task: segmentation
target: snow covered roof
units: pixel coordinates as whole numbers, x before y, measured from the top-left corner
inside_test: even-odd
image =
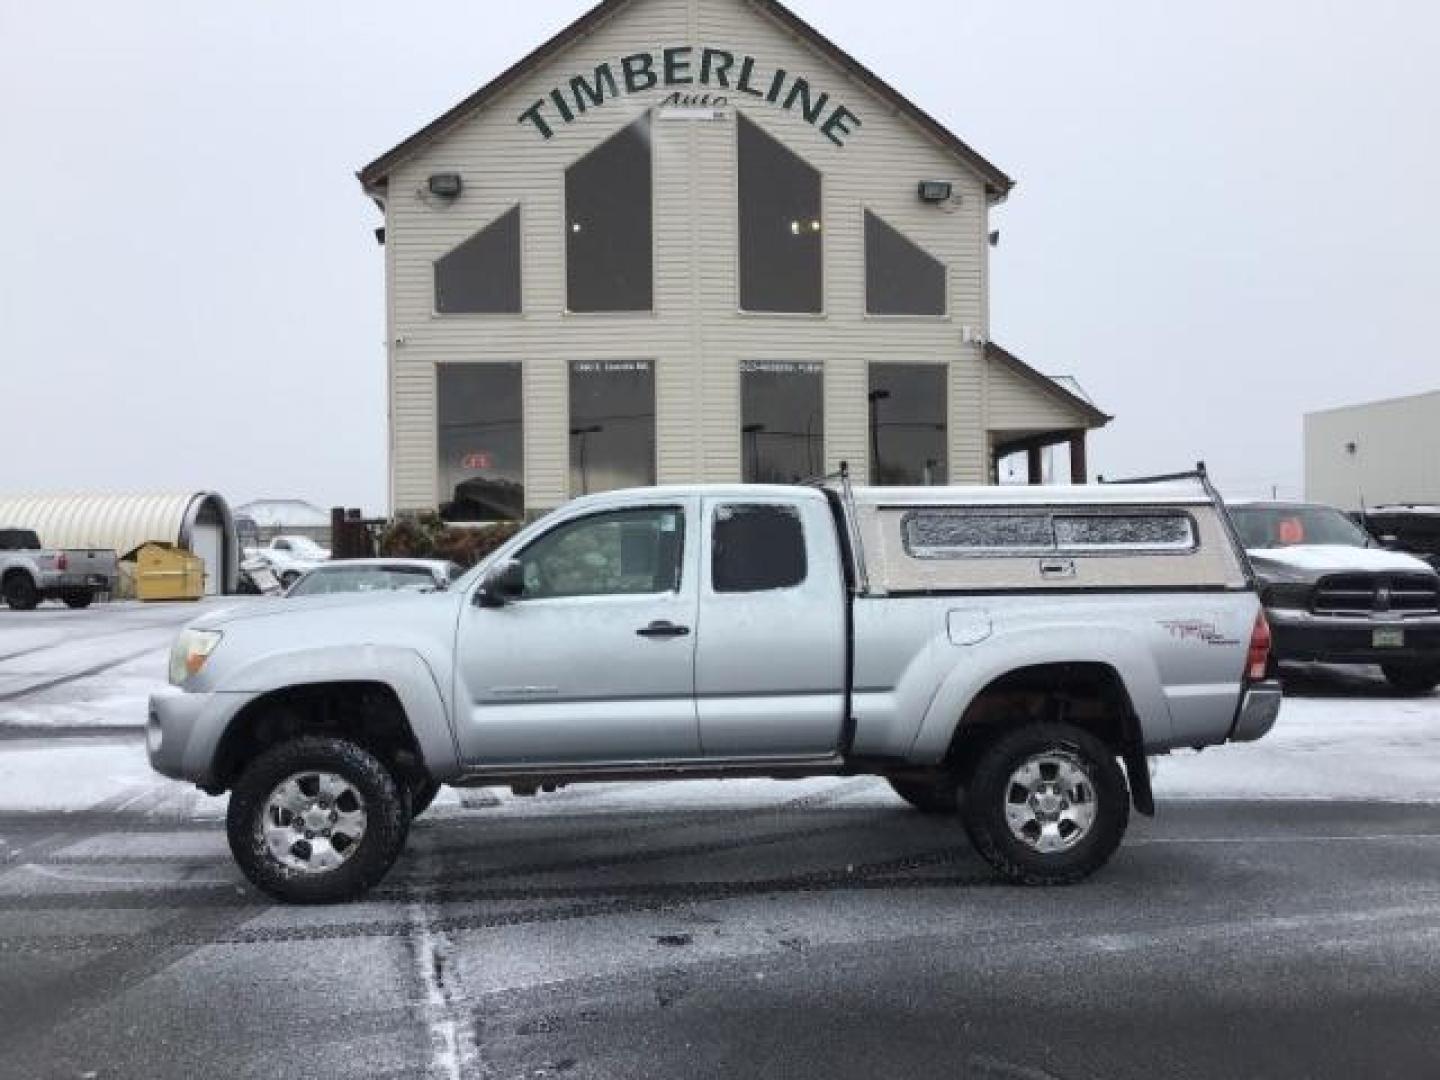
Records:
[[[311,528],[328,527],[331,523],[329,513],[304,500],[280,498],[255,500],[235,508],[235,516],[248,518],[261,528]]]
[[[206,492],[174,492],[164,493],[106,494],[80,493],[0,497],[0,520],[11,526],[35,530],[46,548],[110,548],[123,556],[149,540],[189,546],[191,527],[202,510],[208,509],[213,517],[228,526],[228,509],[221,496]]]

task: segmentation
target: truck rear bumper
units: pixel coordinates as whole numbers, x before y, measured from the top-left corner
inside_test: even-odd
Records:
[[[1244,693],[1229,738],[1232,742],[1248,742],[1260,739],[1272,729],[1278,719],[1283,697],[1280,682],[1271,680],[1252,685]]]

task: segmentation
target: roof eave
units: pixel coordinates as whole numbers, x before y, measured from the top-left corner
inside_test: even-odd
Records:
[[[1044,391],[1057,397],[1082,414],[1087,422],[1087,429],[1093,430],[1105,427],[1114,417],[1098,408],[1092,403],[1074,393],[994,342],[989,342],[984,346],[987,359],[997,361]]]
[[[504,91],[530,70],[587,33],[632,0],[604,0],[490,81],[428,124],[359,170],[356,175],[363,189],[373,198],[383,193],[386,178],[399,165],[491,99]],[[847,70],[873,92],[889,102],[973,170],[984,182],[987,196],[994,204],[1004,200],[1014,186],[1014,180],[957,137],[954,133],[777,0],[747,0],[819,50],[833,62]]]

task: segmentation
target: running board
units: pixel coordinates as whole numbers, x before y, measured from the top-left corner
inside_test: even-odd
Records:
[[[455,787],[518,784],[561,784],[633,780],[766,778],[785,779],[832,775],[846,771],[846,759],[837,753],[817,757],[779,758],[688,759],[662,762],[613,762],[579,765],[567,763],[483,766],[467,769],[461,776],[445,782]]]

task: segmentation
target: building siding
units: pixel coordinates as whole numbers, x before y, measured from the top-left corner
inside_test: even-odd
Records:
[[[1417,503],[1440,506],[1440,391],[1431,393],[1309,414],[1304,417],[1305,498],[1353,510],[1390,503]]]
[[[636,0],[403,163],[389,175],[386,212],[391,374],[393,507],[399,509],[431,508],[439,501],[435,414],[436,364],[520,360],[525,372],[525,475],[527,504],[543,509],[568,499],[568,360],[648,359],[655,363],[658,477],[662,482],[733,481],[740,476],[739,365],[753,359],[819,361],[825,372],[825,454],[828,469],[847,459],[861,478],[867,473],[865,371],[873,361],[944,362],[950,365],[948,413],[951,475],[956,482],[983,482],[989,471],[985,385],[1008,380],[983,376],[980,346],[966,342],[965,327],[988,337],[985,285],[989,204],[982,180],[921,129],[743,0]],[[664,88],[612,100],[560,126],[547,141],[518,115],[563,80],[634,51],[677,43],[724,48],[807,77],[860,115],[864,125],[839,149],[795,112],[735,95],[723,121],[654,123],[655,311],[643,314],[566,314],[564,169],[666,95]],[[819,169],[823,177],[825,316],[746,315],[738,310],[736,101],[747,117]],[[432,262],[518,203],[522,213],[522,315],[437,315],[433,311]],[[864,210],[872,210],[948,266],[948,314],[942,318],[878,318],[865,315]],[[1046,426],[1049,404],[1000,394],[997,401],[1007,425]],[[423,191],[428,174],[453,170],[464,176],[464,193],[452,205],[440,205]],[[919,202],[914,189],[921,179],[949,180],[960,199],[944,209]]]

